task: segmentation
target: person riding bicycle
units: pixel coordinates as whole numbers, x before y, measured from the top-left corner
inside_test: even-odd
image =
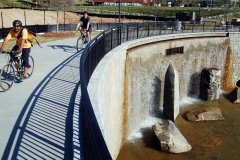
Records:
[[[82,34],[85,30],[87,34],[88,39],[87,37],[87,43],[90,41],[91,35],[90,35],[92,31],[91,20],[90,16],[88,16],[88,12],[85,11],[79,21],[80,21],[77,26],[76,28],[77,32],[80,26],[80,31]]]
[[[15,53],[15,57],[19,57],[22,56],[23,62],[24,71],[24,75],[21,77],[19,78],[24,79],[28,78],[27,73],[28,73],[28,69],[32,66],[29,65],[29,55],[31,51],[31,43],[27,41],[28,37],[28,33],[27,29],[23,28],[22,26],[22,22],[19,20],[14,20],[13,23],[13,27],[10,31],[2,44],[0,48],[0,52],[4,51],[3,50],[3,49],[10,39],[15,38],[17,38],[16,43],[16,45],[12,48],[11,52],[13,52]],[[19,34],[22,29],[22,35],[19,39],[18,36]]]

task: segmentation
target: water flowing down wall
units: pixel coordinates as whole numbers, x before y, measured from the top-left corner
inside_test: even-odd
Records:
[[[185,97],[190,96],[196,97],[199,93],[199,88],[200,74],[202,69],[212,67],[221,69],[222,73],[221,82],[223,88],[231,88],[240,76],[238,71],[231,72],[232,69],[237,69],[240,65],[236,60],[236,57],[240,56],[240,52],[235,48],[236,40],[239,44],[240,34],[236,33],[232,34],[228,37],[223,33],[192,33],[190,34],[168,35],[135,40],[125,43],[109,52],[103,59],[95,70],[89,83],[88,89],[90,97],[98,122],[111,155],[115,160],[123,144],[127,138],[137,127],[145,119],[149,116],[158,117],[161,115],[161,110],[163,106],[164,82],[166,72],[169,65],[173,65],[179,77],[179,96],[180,100]]]

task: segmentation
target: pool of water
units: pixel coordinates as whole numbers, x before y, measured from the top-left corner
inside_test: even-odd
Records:
[[[193,148],[189,152],[178,154],[167,153],[161,152],[160,144],[159,141],[152,130],[150,126],[145,128],[141,128],[140,131],[142,134],[142,138],[135,138],[134,140],[130,140],[126,141],[121,150],[118,156],[117,160],[201,160],[227,160],[240,160],[240,104],[232,104],[222,95],[219,100],[212,101],[206,102],[198,102],[194,104],[186,106],[181,106],[180,113],[176,119],[175,124],[183,135],[187,140],[192,147]],[[213,121],[195,122],[191,122],[186,119],[186,114],[187,112],[200,107],[219,107],[225,120],[221,121]]]

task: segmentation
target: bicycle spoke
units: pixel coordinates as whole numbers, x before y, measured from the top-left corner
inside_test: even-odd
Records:
[[[5,91],[9,90],[13,84],[15,77],[14,69],[12,65],[10,64],[6,64],[1,71],[1,88]]]
[[[28,77],[29,77],[33,74],[34,68],[34,60],[32,56],[30,54],[29,58],[29,62],[30,68],[28,68]]]

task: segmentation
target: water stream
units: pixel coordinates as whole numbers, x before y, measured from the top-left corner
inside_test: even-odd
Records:
[[[130,138],[126,141],[121,150],[118,156],[117,160],[189,160],[201,160],[205,159],[210,160],[239,160],[240,158],[240,104],[233,104],[228,101],[222,94],[219,100],[205,102],[194,99],[184,99],[181,104],[180,113],[176,119],[175,124],[183,135],[187,140],[193,149],[186,153],[176,154],[167,153],[161,152],[160,144],[157,138],[151,128],[152,124],[158,121],[154,118],[147,118],[145,125],[140,125],[137,132],[133,133]],[[223,116],[226,119],[222,121],[215,121],[193,122],[187,121],[186,116],[187,112],[199,107],[219,107],[222,112]],[[189,104],[187,100],[191,100],[194,104]]]

